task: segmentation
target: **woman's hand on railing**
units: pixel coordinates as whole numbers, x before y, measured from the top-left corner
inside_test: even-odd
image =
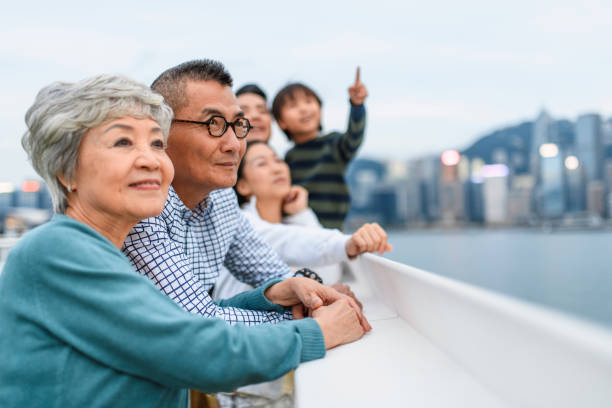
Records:
[[[284,306],[291,306],[294,318],[297,319],[302,318],[306,315],[313,315],[314,311],[322,307],[330,305],[342,300],[347,303],[354,310],[362,328],[362,330],[367,331],[371,330],[371,326],[363,314],[360,307],[354,299],[330,287],[322,285],[311,279],[300,277],[294,277],[270,286],[263,295],[271,302]]]
[[[362,337],[365,331],[354,308],[349,301],[350,298],[343,298],[328,306],[323,306],[313,311],[312,316],[318,323],[324,336],[325,346],[327,350],[337,346],[355,341]]]
[[[349,258],[353,258],[358,255],[365,252],[379,252],[379,254],[392,250],[392,246],[387,241],[387,233],[376,223],[372,223],[370,224],[365,224],[355,232],[347,242],[346,245],[346,253]]]

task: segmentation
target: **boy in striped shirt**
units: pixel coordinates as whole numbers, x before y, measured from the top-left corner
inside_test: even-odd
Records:
[[[287,152],[285,159],[290,166],[293,183],[304,186],[309,191],[309,204],[318,217],[322,225],[328,228],[342,229],[344,220],[350,208],[350,194],[344,178],[346,168],[362,142],[365,128],[365,108],[363,104],[368,94],[365,86],[360,80],[359,68],[357,68],[356,81],[349,89],[349,96],[351,105],[348,128],[345,133],[333,132],[320,136],[321,126],[321,100],[313,90],[301,83],[292,83],[280,90],[273,101],[272,110],[278,125],[296,145]]]

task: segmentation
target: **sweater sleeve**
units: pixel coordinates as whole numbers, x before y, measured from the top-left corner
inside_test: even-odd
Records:
[[[216,302],[221,306],[229,305],[245,309],[264,310],[268,310],[275,311],[279,313],[287,312],[284,307],[269,301],[264,294],[267,288],[283,280],[279,279],[274,279],[255,289],[239,293],[228,299],[222,299]]]
[[[335,146],[338,157],[343,163],[347,164],[355,155],[363,140],[365,132],[366,114],[364,105],[353,105],[351,104],[348,127],[347,131],[339,138],[335,142]]]
[[[94,360],[120,371],[152,380],[170,387],[187,387],[200,389],[207,392],[227,391],[244,384],[271,380],[296,367],[299,363],[322,357],[325,353],[323,338],[318,324],[311,319],[248,327],[242,325],[230,326],[221,319],[205,318],[185,312],[159,291],[144,277],[134,272],[124,256],[101,237],[95,238],[91,234],[75,233],[74,228],[64,228],[64,231],[40,237],[13,257],[13,261],[20,265],[20,279],[34,287],[34,299],[16,300],[23,303],[22,309],[56,338]]]

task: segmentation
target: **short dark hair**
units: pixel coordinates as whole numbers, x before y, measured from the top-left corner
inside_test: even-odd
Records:
[[[253,83],[249,83],[244,85],[237,90],[235,94],[238,96],[249,93],[254,94],[260,96],[267,102],[267,97],[264,91],[257,85]]]
[[[186,62],[166,70],[153,81],[151,88],[160,93],[171,107],[175,111],[187,105],[187,101],[185,97],[186,81],[215,81],[224,86],[232,87],[233,83],[232,77],[221,62],[209,59],[200,59]]]
[[[243,171],[245,160],[246,154],[251,146],[255,145],[260,144],[268,145],[268,143],[261,140],[251,140],[253,141],[248,141],[246,145],[245,152],[242,159],[239,164],[237,171],[237,182],[243,177]],[[249,198],[240,194],[237,189],[236,184],[233,187],[238,199],[238,203],[240,206],[245,203],[249,202]]]
[[[272,112],[275,119],[278,122],[281,115],[281,111],[289,99],[294,100],[296,93],[303,93],[307,96],[314,97],[317,101],[320,107],[322,106],[322,102],[319,96],[309,87],[302,83],[290,83],[281,89],[276,95],[272,104]],[[284,129],[282,129],[289,140],[292,140],[290,132]],[[319,130],[322,128],[320,123],[319,125]]]

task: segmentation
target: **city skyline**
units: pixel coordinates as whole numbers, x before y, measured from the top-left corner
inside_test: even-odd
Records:
[[[451,148],[462,149],[492,129],[533,119],[544,106],[556,117],[574,118],[592,111],[609,118],[612,114],[612,102],[607,69],[612,63],[612,56],[605,52],[608,38],[612,37],[612,6],[600,2],[554,1],[533,2],[519,1],[504,8],[482,1],[468,1],[459,6],[449,1],[424,4],[381,2],[374,8],[363,2],[312,2],[298,10],[278,1],[262,5],[239,1],[232,7],[187,1],[176,7],[155,0],[143,6],[112,1],[91,6],[70,0],[52,3],[13,4],[0,16],[0,35],[7,40],[0,43],[0,122],[2,126],[0,178],[18,182],[34,175],[18,142],[25,128],[23,117],[39,89],[55,80],[74,81],[102,72],[122,73],[148,84],[164,69],[188,59],[210,57],[223,61],[234,77],[236,87],[250,81],[260,83],[270,96],[287,82],[297,80],[310,84],[322,97],[324,127],[328,130],[345,128],[348,109],[346,90],[353,79],[356,65],[362,66],[362,79],[369,89],[367,134],[360,157],[410,158]],[[276,127],[271,141],[281,153],[288,144]]]

